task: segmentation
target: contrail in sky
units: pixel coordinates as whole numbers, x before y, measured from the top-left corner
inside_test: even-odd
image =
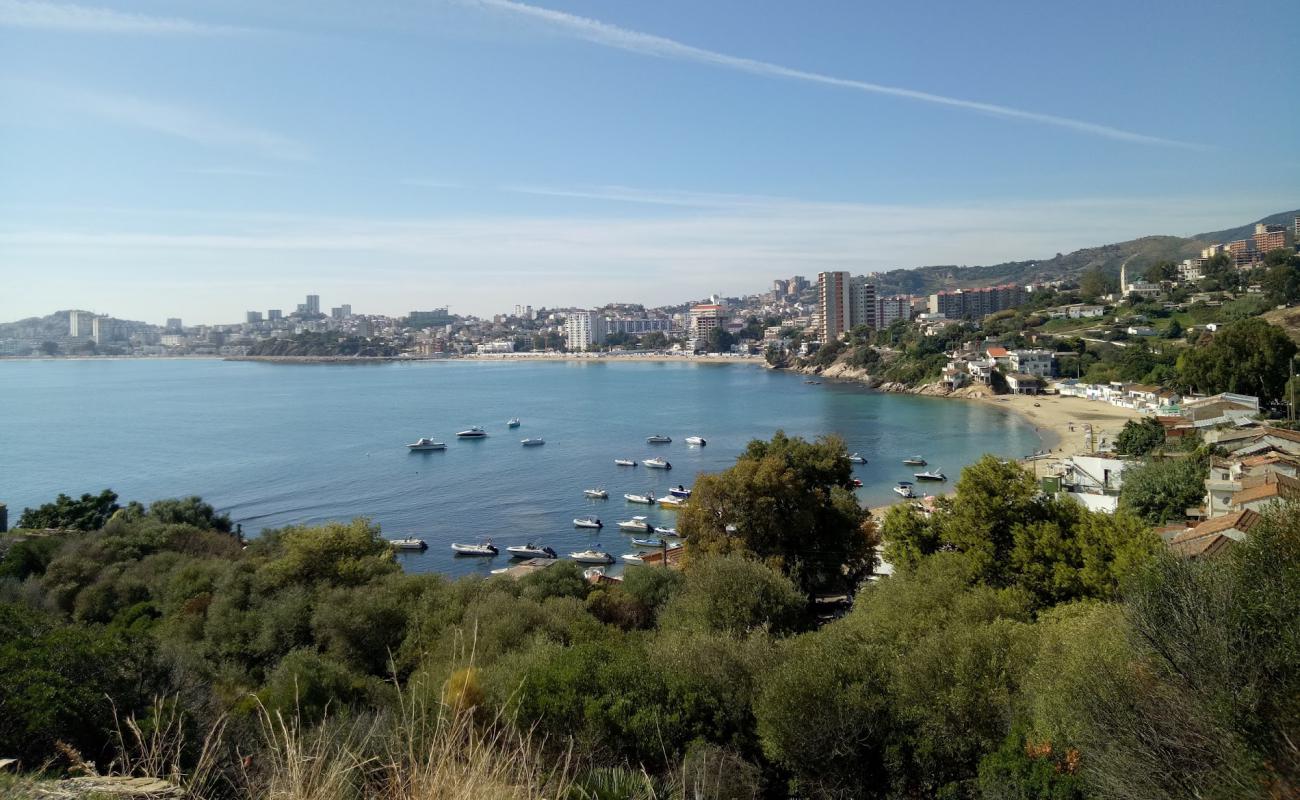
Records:
[[[593,19],[511,0],[468,0],[473,4],[545,22],[588,42],[660,58],[698,62],[763,76],[798,80],[864,92],[891,96],[984,113],[996,116],[1055,126],[1116,140],[1142,144],[1202,150],[1202,145],[1144,134],[1081,120],[915,90],[832,76],[700,48],[664,37],[623,28]]]

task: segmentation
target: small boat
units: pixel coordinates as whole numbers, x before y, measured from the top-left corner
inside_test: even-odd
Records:
[[[594,549],[574,552],[570,553],[570,558],[580,563],[601,564],[612,564],[616,559],[609,553]]]
[[[458,438],[471,439],[486,438],[488,434],[486,432],[481,426],[474,426],[466,430],[461,431],[456,434]]]
[[[507,423],[507,428],[515,428],[519,427],[521,423],[519,417],[515,417],[510,419]]]
[[[857,478],[852,478],[851,481],[852,485],[856,488],[862,488],[863,484],[861,480]]]
[[[574,528],[589,528],[598,529],[603,528],[603,523],[599,518],[591,517],[580,517],[573,520]]]
[[[671,496],[683,499],[689,499],[693,491],[679,484],[677,487],[669,490]]]
[[[545,546],[538,546],[531,543],[524,545],[511,546],[506,548],[513,558],[541,558],[554,559],[559,557],[552,548]]]
[[[894,492],[904,498],[910,499],[914,497],[913,484],[907,481],[900,481],[893,489]]]
[[[587,568],[583,572],[583,576],[585,580],[590,581],[596,580],[604,576],[606,568],[599,566]]]
[[[620,556],[624,561],[631,564],[644,564],[644,559],[640,553],[630,553]]]
[[[502,575],[507,573],[513,568],[509,566],[495,568],[490,570],[490,575]]]
[[[927,461],[922,457],[918,455],[903,459],[902,464],[910,466],[927,466]]]
[[[637,466],[637,462],[635,460],[627,459],[615,459],[614,463],[619,466],[628,466],[633,467]]]
[[[919,481],[946,481],[946,477],[940,470],[925,470],[927,471],[919,472],[914,474],[915,479]]]
[[[544,445],[545,443],[544,439],[537,437],[529,437],[521,440],[521,444],[526,447]]]
[[[814,380],[808,379],[810,380],[804,380],[803,383],[809,385],[820,385],[821,381]]]
[[[412,451],[423,451],[442,450],[446,448],[445,442],[439,442],[427,437],[421,437],[416,442],[406,445]]]
[[[602,488],[590,488],[585,490],[584,491],[584,495],[589,498],[598,499],[608,499],[609,495],[608,491]]]
[[[644,495],[628,493],[624,495],[625,498],[628,502],[642,504],[649,504],[651,505],[655,503],[655,498],[652,493]]]
[[[672,439],[669,436],[661,434],[657,434],[647,437],[646,442],[652,444],[656,444],[671,443]]]
[[[643,460],[642,463],[648,468],[670,470],[672,467],[669,462],[661,458],[652,458]]]
[[[452,543],[451,548],[457,555],[476,556],[496,556],[499,552],[497,547],[488,542],[477,544],[470,544]]]
[[[656,539],[651,539],[633,538],[631,541],[634,546],[656,549],[660,549],[665,547],[669,544],[662,538]]]
[[[394,549],[401,550],[417,550],[422,551],[427,549],[428,545],[424,540],[417,538],[401,539],[391,540],[390,544]]]
[[[663,536],[668,536],[681,538],[676,528],[670,527],[656,527],[655,532]]]
[[[658,501],[661,507],[668,509],[679,509],[687,504],[684,499],[670,495],[670,496],[659,498]]]
[[[852,463],[857,464],[867,464],[867,459],[856,452],[854,452],[848,456],[848,460]]]
[[[618,527],[622,530],[636,531],[649,533],[655,528],[647,522],[647,517],[643,516],[634,516],[632,519],[618,522]]]
[[[707,441],[704,437],[698,436],[689,436],[684,440],[688,445],[699,446],[703,446],[707,445]]]

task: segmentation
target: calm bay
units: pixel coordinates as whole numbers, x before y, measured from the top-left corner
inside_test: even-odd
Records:
[[[369,516],[392,538],[419,536],[431,549],[399,556],[407,569],[452,574],[485,573],[508,559],[453,558],[448,544],[489,539],[500,546],[535,541],[565,553],[599,543],[615,555],[632,549],[615,521],[646,513],[654,524],[672,525],[673,512],[627,504],[624,492],[666,494],[668,488],[729,466],[748,441],[783,429],[794,436],[840,435],[870,463],[855,466],[861,501],[873,506],[896,499],[890,487],[912,474],[900,459],[919,453],[955,480],[961,468],[986,452],[1019,458],[1040,446],[1033,428],[1012,414],[978,403],[879,393],[851,383],[803,384],[803,376],[742,364],[580,362],[435,362],[311,365],[195,360],[85,360],[0,362],[0,502],[8,503],[12,526],[24,507],[50,501],[60,492],[77,494],[111,488],[125,501],[199,494],[253,534],[265,528]],[[614,466],[614,458],[669,459],[670,472]],[[447,442],[446,452],[410,453],[404,445],[423,435]],[[605,521],[604,531],[574,530],[572,518],[591,514]],[[455,431],[481,424],[491,435],[482,441],[457,441]],[[581,491],[595,485],[608,489],[611,500],[586,500]],[[672,444],[650,446],[644,439],[655,432],[670,435]],[[707,438],[707,447],[688,447],[683,440],[694,433]],[[521,447],[521,438],[544,437],[542,447]],[[506,420],[517,415],[523,426],[508,430]]]

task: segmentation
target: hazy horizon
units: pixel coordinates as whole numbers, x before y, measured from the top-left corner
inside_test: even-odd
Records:
[[[308,293],[320,294],[324,308],[349,302],[357,312],[397,315],[434,306],[486,317],[520,304],[596,306],[615,301],[661,304],[762,291],[772,278],[836,269],[864,272],[938,264],[989,264],[1037,257],[1154,234],[1184,235],[1238,225],[1297,206],[1296,103],[1300,75],[1289,62],[1291,4],[1261,1],[1245,9],[1192,8],[1170,2],[1058,8],[1032,4],[865,8],[853,3],[766,7],[756,15],[746,3],[640,5],[492,0],[423,3],[142,1],[75,4],[40,0],[0,0],[0,153],[0,261],[15,288],[0,295],[0,321],[80,308],[156,323],[175,315],[190,323],[237,323],[246,310],[291,309]],[[1249,48],[1211,48],[1206,41],[1250,41]]]

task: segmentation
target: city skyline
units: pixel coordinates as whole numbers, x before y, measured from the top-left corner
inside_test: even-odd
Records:
[[[378,315],[449,304],[456,312],[488,316],[515,305],[595,307],[614,300],[657,305],[760,290],[768,276],[1031,259],[1150,234],[1185,235],[1249,221],[1294,205],[1300,165],[1293,153],[1296,108],[1271,100],[1300,90],[1300,77],[1287,67],[1287,4],[1267,1],[1242,10],[1103,3],[1083,8],[861,8],[849,3],[748,13],[744,4],[608,6],[587,2],[393,2],[380,13],[355,3],[70,3],[0,0],[0,98],[12,112],[0,125],[0,144],[9,155],[0,189],[0,263],[23,278],[20,291],[0,295],[0,320],[71,308],[104,308],[120,318],[225,323],[312,291]],[[1222,53],[1199,43],[1236,35],[1251,46]],[[935,13],[952,24],[928,26]]]

